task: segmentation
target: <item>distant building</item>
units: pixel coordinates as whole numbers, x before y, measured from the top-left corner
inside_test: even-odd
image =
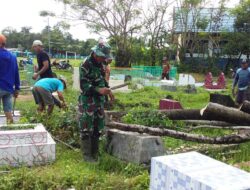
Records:
[[[209,8],[191,9],[193,8],[184,9],[186,8],[174,7],[173,24],[173,40],[176,45],[177,43],[177,61],[179,56],[179,49],[184,43],[187,44],[187,48],[186,57],[210,57],[214,54],[220,54],[222,51],[223,45],[227,43],[226,39],[221,38],[221,33],[230,33],[235,31],[234,25],[236,18],[230,14],[230,9]]]
[[[183,10],[183,8],[175,7],[174,10],[174,33],[178,34],[179,33],[180,34],[186,31],[197,32],[217,33],[224,32],[234,32],[234,26],[235,20],[236,18],[230,14],[229,9],[225,9],[225,11],[222,11],[218,8],[207,8],[195,9]],[[199,27],[199,21],[203,21],[205,22],[207,21],[206,27]]]

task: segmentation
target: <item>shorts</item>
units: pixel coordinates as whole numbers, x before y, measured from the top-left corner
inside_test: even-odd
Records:
[[[37,105],[38,104],[45,106],[48,105],[54,105],[54,100],[51,92],[48,91],[40,87],[34,87],[32,90],[33,96]]]
[[[3,108],[4,112],[11,112],[12,110],[12,94],[10,92],[6,91],[0,89],[0,98],[3,104]]]

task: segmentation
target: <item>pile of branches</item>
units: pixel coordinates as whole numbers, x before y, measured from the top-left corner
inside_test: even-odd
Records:
[[[112,118],[118,118],[125,114],[120,112],[111,112],[107,113],[107,119],[106,124],[108,128],[113,128],[125,131],[129,131],[141,133],[146,133],[151,135],[162,136],[167,136],[179,139],[196,142],[210,144],[237,144],[245,142],[250,141],[250,102],[245,101],[242,106],[238,109],[224,106],[219,104],[214,103],[210,103],[204,108],[200,110],[198,109],[176,110],[164,110],[159,112],[171,120],[178,121],[182,121],[188,125],[195,126],[190,128],[185,132],[162,128],[160,127],[158,128],[132,124],[126,124],[119,122],[112,121]],[[239,133],[230,135],[215,137],[209,137],[201,135],[189,133],[194,129],[198,129],[200,128],[227,129],[241,131],[243,130],[248,132]]]

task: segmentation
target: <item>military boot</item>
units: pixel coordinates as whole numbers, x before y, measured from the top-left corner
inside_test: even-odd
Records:
[[[97,161],[93,158],[92,153],[92,145],[91,136],[88,134],[86,134],[82,135],[81,133],[81,148],[84,161],[89,162],[93,162]]]
[[[92,135],[91,138],[91,155],[94,160],[98,161],[99,149],[99,135]]]
[[[94,122],[94,126],[91,136],[91,154],[93,158],[97,161],[98,161],[99,151],[99,141],[100,133],[98,127],[98,123],[96,119]]]

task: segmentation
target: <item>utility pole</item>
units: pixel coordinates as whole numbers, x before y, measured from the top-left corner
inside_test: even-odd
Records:
[[[51,55],[51,40],[50,27],[50,18],[48,15],[48,39],[49,51],[49,55]]]
[[[49,54],[51,54],[51,38],[50,23],[50,18],[55,16],[55,13],[48,11],[41,11],[40,14],[41,17],[47,17],[48,21],[47,19],[47,25],[48,23],[47,28],[48,26],[47,31],[48,29],[47,33],[48,31],[48,42],[49,50]]]

